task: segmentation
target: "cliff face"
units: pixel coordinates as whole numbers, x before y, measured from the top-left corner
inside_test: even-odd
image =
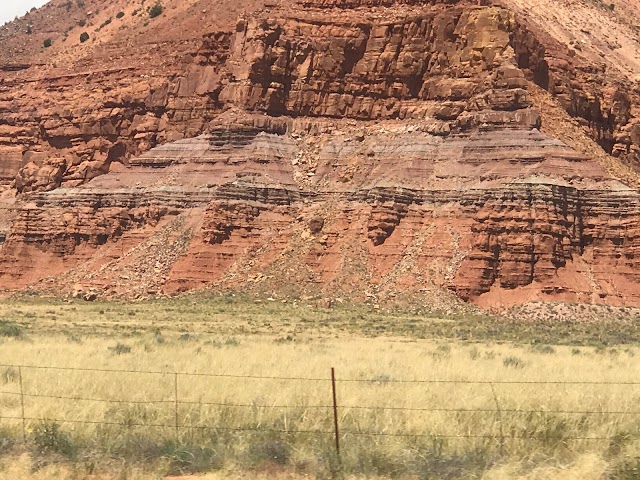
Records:
[[[185,40],[166,52],[143,54],[148,66],[127,66],[123,51],[105,39],[102,51],[120,51],[123,56],[103,70],[81,71],[86,59],[59,73],[54,67],[5,68],[0,81],[0,174],[5,185],[3,223],[7,238],[0,248],[0,286],[5,288],[66,289],[102,288],[106,294],[148,295],[209,287],[293,294],[387,300],[403,297],[440,306],[456,297],[488,307],[505,307],[537,299],[640,305],[636,254],[640,246],[640,209],[635,170],[640,167],[639,92],[628,72],[601,65],[562,47],[560,40],[540,31],[535,21],[518,13],[520,4],[425,0],[304,0],[293,10],[275,5],[251,5],[236,23],[221,21],[197,41]]]

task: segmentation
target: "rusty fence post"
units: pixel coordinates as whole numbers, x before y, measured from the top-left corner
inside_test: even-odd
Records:
[[[333,413],[334,421],[335,443],[336,451],[339,462],[340,460],[340,447],[339,432],[338,415],[337,398],[336,385],[335,372],[335,368],[332,367],[331,370],[332,394],[333,400]]]
[[[178,375],[177,371],[174,375],[175,395],[175,421],[176,437],[176,441],[179,441],[179,402],[178,379]]]
[[[24,399],[24,391],[23,384],[22,367],[20,366],[18,367],[19,373],[19,384],[20,388],[21,408],[22,421],[23,439],[24,443],[26,444],[27,435],[26,432],[25,406]]]

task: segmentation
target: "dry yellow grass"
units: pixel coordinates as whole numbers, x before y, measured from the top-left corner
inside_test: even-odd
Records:
[[[0,461],[0,480],[75,480],[91,478],[93,480],[112,480],[126,478],[130,480],[148,480],[165,478],[167,480],[267,480],[275,478],[279,480],[306,480],[311,476],[285,471],[271,470],[260,472],[237,471],[227,470],[197,475],[185,475],[164,477],[159,474],[141,470],[131,469],[88,476],[72,466],[61,464],[50,465],[36,471],[32,470],[35,462],[26,454],[8,461]],[[606,478],[609,466],[606,461],[596,455],[586,455],[579,457],[574,463],[564,467],[544,466],[535,468],[528,472],[522,472],[522,465],[515,463],[508,463],[489,470],[481,476],[481,480],[600,480]],[[344,477],[344,480],[360,480],[365,478],[369,480],[383,479],[388,477],[350,475]]]
[[[301,317],[264,314],[256,321],[273,333],[225,331],[222,324],[214,329],[205,321],[182,321],[172,330],[166,321],[158,332],[159,317],[168,313],[151,309],[124,316],[128,327],[110,332],[103,326],[92,335],[87,326],[96,325],[96,319],[77,320],[78,310],[56,315],[56,322],[31,315],[28,333],[21,336],[0,338],[0,364],[157,371],[163,374],[106,373],[0,367],[0,392],[20,393],[19,373],[26,393],[25,404],[29,441],[26,448],[20,446],[22,421],[0,420],[0,478],[159,478],[171,472],[210,472],[202,478],[310,478],[334,478],[412,478],[557,479],[638,478],[614,475],[637,468],[640,449],[640,385],[624,384],[639,381],[640,351],[636,345],[608,347],[541,346],[490,340],[474,343],[444,339],[415,339],[409,335],[371,338],[326,327],[297,329]],[[342,468],[337,467],[333,446],[330,373],[330,367],[336,367],[342,447]],[[20,396],[0,394],[0,416],[21,418]],[[172,372],[240,376],[232,377],[178,375],[179,440],[175,430],[175,378]],[[24,475],[41,456],[53,455],[65,461]],[[68,306],[12,305],[7,310],[60,312]],[[10,457],[1,457],[2,435],[15,440]],[[313,381],[250,378],[244,376],[305,377]],[[82,421],[102,421],[133,426],[83,424]],[[407,380],[441,380],[445,383],[403,383]],[[118,403],[71,399],[78,398],[125,401]],[[87,471],[99,471],[103,477],[88,477]],[[168,425],[154,428],[139,427],[135,424]],[[564,384],[581,381],[607,384]],[[507,383],[536,381],[561,383]]]

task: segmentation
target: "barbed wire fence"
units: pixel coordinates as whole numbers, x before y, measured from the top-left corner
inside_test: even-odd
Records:
[[[536,409],[503,408],[496,400],[496,408],[460,408],[443,406],[411,407],[383,405],[356,405],[339,403],[341,389],[351,384],[362,383],[366,384],[429,385],[445,384],[456,385],[480,385],[489,386],[495,398],[494,385],[529,386],[640,386],[640,382],[624,381],[600,381],[578,380],[573,381],[537,380],[477,380],[423,379],[405,380],[369,378],[339,378],[332,367],[326,378],[316,377],[253,375],[222,373],[196,373],[153,370],[135,370],[5,364],[0,364],[0,368],[16,370],[18,391],[0,390],[0,396],[12,396],[20,399],[20,415],[3,415],[0,409],[0,422],[5,421],[21,422],[23,440],[27,442],[28,422],[53,422],[61,424],[104,425],[112,426],[174,429],[178,441],[181,432],[203,430],[225,432],[260,432],[286,434],[307,434],[332,436],[338,458],[341,452],[341,441],[348,436],[371,437],[392,437],[454,439],[479,439],[494,440],[503,443],[507,440],[534,440],[535,436],[515,433],[465,433],[455,434],[411,433],[341,429],[339,413],[343,410],[368,411],[443,412],[459,414],[488,414],[501,415],[507,413],[525,414],[598,415],[640,416],[640,410]],[[141,400],[122,398],[110,398],[43,393],[29,390],[25,385],[25,376],[28,371],[82,372],[100,374],[114,373],[140,375],[162,375],[173,379],[173,399]],[[181,379],[190,377],[222,378],[250,380],[271,380],[306,383],[319,382],[327,384],[327,404],[307,405],[201,401],[189,400],[180,396]],[[180,408],[185,405],[225,407],[244,409],[305,409],[327,411],[326,418],[333,428],[329,429],[307,429],[218,425],[196,425],[180,421]],[[54,401],[98,402],[108,404],[151,405],[164,404],[173,407],[173,423],[142,422],[60,418],[29,415],[27,403],[28,399],[42,399]],[[563,436],[563,441],[612,442],[612,436]]]

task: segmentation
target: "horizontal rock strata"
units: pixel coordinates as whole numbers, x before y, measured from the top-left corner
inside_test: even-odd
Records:
[[[327,295],[370,290],[383,297],[429,288],[452,291],[463,299],[489,306],[507,306],[525,299],[550,298],[621,305],[637,302],[637,251],[640,246],[637,229],[640,201],[636,192],[607,177],[601,166],[535,130],[506,130],[435,136],[403,122],[355,126],[352,132],[313,135],[282,131],[258,131],[248,122],[243,125],[229,125],[195,139],[166,144],[83,186],[31,195],[28,203],[19,207],[9,237],[3,247],[2,276],[5,286],[33,283],[44,269],[38,261],[26,267],[19,262],[25,252],[61,273],[75,272],[74,283],[112,285],[120,263],[104,271],[99,282],[81,268],[105,250],[121,247],[125,254],[173,219],[187,216],[192,227],[180,255],[163,266],[152,291],[171,293],[218,284],[247,288],[271,282]],[[123,281],[120,292],[137,287]],[[49,258],[59,259],[53,268]]]
[[[603,164],[540,131],[546,121],[534,99],[545,91],[572,120],[568,133],[587,132],[614,161],[634,168],[639,164],[638,95],[627,79],[605,77],[603,67],[578,59],[572,62],[560,44],[499,2],[427,0],[304,0],[288,11],[277,7],[249,16],[195,41],[167,43],[167,58],[151,67],[121,65],[106,69],[34,76],[32,67],[0,68],[0,183],[4,192],[0,232],[0,288],[71,289],[98,288],[106,295],[166,295],[206,287],[288,294],[387,300],[405,296],[416,302],[437,302],[456,297],[487,307],[502,308],[536,299],[639,306],[640,201],[637,190],[614,178]]]

